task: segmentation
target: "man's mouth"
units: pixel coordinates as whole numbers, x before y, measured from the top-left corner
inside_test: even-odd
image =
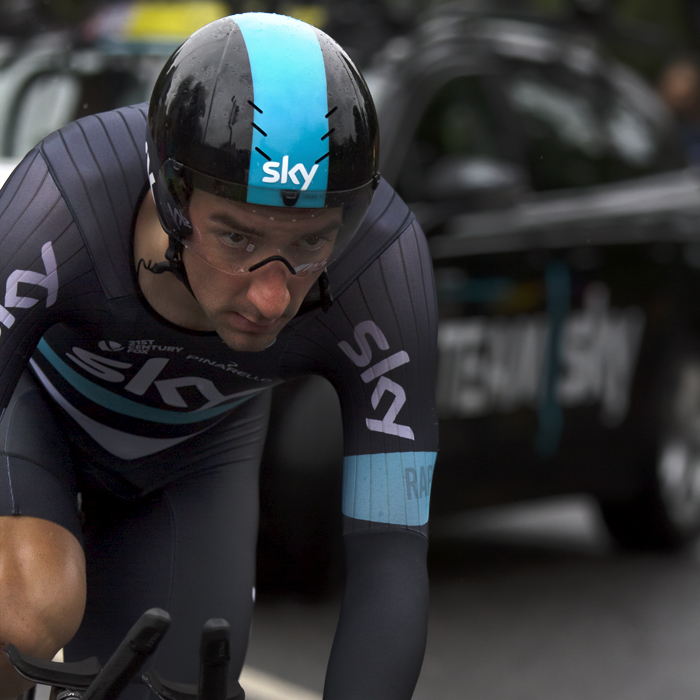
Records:
[[[232,311],[229,316],[235,326],[241,331],[255,333],[269,333],[278,325],[279,319],[263,324],[258,323],[250,320],[238,312]]]

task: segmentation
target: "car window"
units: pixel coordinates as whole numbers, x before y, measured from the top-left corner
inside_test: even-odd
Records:
[[[506,96],[518,116],[523,132],[527,162],[533,186],[537,190],[544,190],[601,184],[654,173],[683,166],[682,159],[666,125],[644,113],[623,91],[615,89],[605,77],[597,74],[587,75],[573,71],[561,64],[540,64],[512,61],[505,85]]]
[[[408,201],[439,198],[439,193],[431,192],[431,173],[441,164],[452,160],[469,158],[498,160],[505,158],[506,139],[480,78],[476,76],[462,76],[449,81],[435,93],[422,116],[406,153],[404,163],[396,183],[397,190]]]
[[[56,129],[79,117],[104,111],[128,104],[142,101],[147,98],[147,92],[141,89],[139,82],[132,72],[107,68],[94,73],[60,72],[39,73],[30,80],[19,96],[9,130],[7,155],[20,158],[40,140]]]
[[[68,73],[48,73],[35,77],[27,87],[18,106],[14,122],[15,128],[10,140],[8,156],[21,157],[48,134],[64,125],[74,117],[81,94],[81,86],[78,77]]]
[[[71,52],[62,50],[26,57],[25,61],[0,72],[7,101],[0,109],[0,156],[19,158],[50,133],[77,118],[148,100],[153,85],[165,59],[159,55],[138,55],[104,54],[95,50],[88,49]]]

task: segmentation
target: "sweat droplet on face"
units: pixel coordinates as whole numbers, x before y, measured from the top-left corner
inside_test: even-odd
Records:
[[[251,243],[250,242],[246,248],[246,252],[250,253],[253,252],[254,248],[254,245]]]

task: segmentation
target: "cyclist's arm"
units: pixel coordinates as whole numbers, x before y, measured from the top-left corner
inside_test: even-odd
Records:
[[[343,508],[347,579],[340,619],[327,672],[324,700],[409,700],[420,672],[425,647],[428,603],[428,582],[426,562],[428,505],[433,466],[437,448],[437,424],[434,396],[437,315],[431,262],[423,234],[414,222],[355,282],[339,295],[329,313],[316,316],[314,332],[307,332],[308,343],[316,343],[316,356],[338,392],[343,412],[345,450]],[[321,328],[332,336],[334,345],[323,340]]]
[[[5,409],[22,372],[43,333],[50,325],[68,316],[71,309],[82,307],[91,294],[99,293],[99,284],[91,273],[92,265],[72,215],[52,177],[41,154],[35,150],[28,154],[12,174],[0,192],[0,411]]]
[[[32,151],[18,166],[0,192],[0,417],[4,414],[19,378],[44,330],[65,315],[69,307],[82,302],[91,291],[89,282],[91,266],[70,213],[38,151]],[[0,485],[4,506],[0,520],[0,643],[13,643],[25,653],[48,660],[73,636],[81,621],[85,598],[84,556],[81,545],[71,533],[54,523],[21,514],[23,505],[14,500],[8,469],[4,469]],[[0,698],[14,697],[32,685],[15,674],[4,653],[0,653]]]
[[[340,618],[327,671],[323,700],[347,700],[361,698],[368,700],[408,700],[412,695],[420,672],[425,649],[428,608],[428,581],[426,565],[427,537],[409,531],[358,532],[345,536],[347,578]]]

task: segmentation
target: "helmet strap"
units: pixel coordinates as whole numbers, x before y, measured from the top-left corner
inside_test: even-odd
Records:
[[[149,260],[147,264],[142,258],[139,262],[139,268],[142,264],[145,269],[154,274],[161,274],[167,272],[173,273],[178,280],[183,283],[189,292],[194,296],[181,255],[183,246],[180,241],[169,235],[169,244],[165,254],[166,260],[154,264]]]
[[[331,307],[333,303],[333,297],[330,288],[329,278],[326,270],[324,270],[318,280],[320,293],[321,305],[324,312],[327,312]]]
[[[165,254],[168,265],[167,271],[172,272],[178,280],[184,284],[193,297],[195,296],[190,285],[185,266],[182,257],[182,252],[183,246],[181,241],[169,234],[169,244]]]

